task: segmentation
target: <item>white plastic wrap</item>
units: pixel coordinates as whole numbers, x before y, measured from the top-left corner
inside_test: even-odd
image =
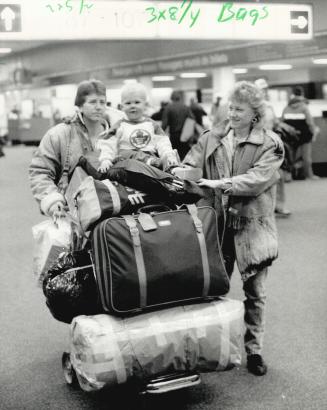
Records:
[[[154,312],[147,313],[124,319],[103,314],[92,316],[79,316],[74,319],[71,325],[71,360],[82,388],[87,391],[97,390],[110,386],[123,383],[134,377],[143,381],[160,375],[178,371],[219,371],[241,363],[241,355],[244,307],[241,301],[226,299],[205,303],[175,307]]]

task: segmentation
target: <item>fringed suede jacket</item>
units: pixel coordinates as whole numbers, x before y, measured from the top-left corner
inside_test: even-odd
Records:
[[[277,231],[274,214],[276,190],[276,183],[279,178],[278,171],[283,161],[284,155],[283,145],[280,139],[274,132],[266,130],[259,125],[253,128],[248,138],[238,143],[232,149],[230,143],[233,138],[233,131],[224,123],[210,131],[204,133],[186,156],[183,163],[194,167],[200,167],[203,171],[203,177],[207,179],[222,179],[229,188],[224,191],[218,189],[214,190],[211,205],[215,207],[219,217],[223,216],[224,224],[234,229],[234,239],[237,265],[244,281],[255,272],[271,264],[278,254]]]

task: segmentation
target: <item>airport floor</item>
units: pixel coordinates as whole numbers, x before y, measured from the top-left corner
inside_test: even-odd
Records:
[[[158,397],[133,397],[122,390],[92,394],[69,388],[64,381],[61,368],[61,354],[67,347],[70,327],[53,319],[45,305],[41,289],[37,287],[32,272],[32,260],[33,244],[31,227],[43,219],[29,190],[27,171],[34,147],[19,145],[5,148],[6,157],[0,158],[0,322],[0,410],[43,410],[110,409],[133,410],[138,409],[175,410],[321,410],[327,408],[327,324],[327,178],[311,181],[294,181],[286,185],[287,193],[287,204],[292,213],[290,218],[277,220],[280,246],[279,258],[269,270],[267,311],[264,355],[269,367],[267,376],[257,377],[248,373],[245,367],[245,356],[241,366],[225,372],[202,374],[202,383],[191,390],[175,392]],[[243,296],[239,274],[234,272],[230,297],[242,300]]]

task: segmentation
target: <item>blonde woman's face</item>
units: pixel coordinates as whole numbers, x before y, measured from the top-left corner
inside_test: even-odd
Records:
[[[227,116],[233,129],[245,129],[250,127],[252,120],[255,116],[255,112],[249,104],[245,102],[239,102],[232,99],[229,103]]]

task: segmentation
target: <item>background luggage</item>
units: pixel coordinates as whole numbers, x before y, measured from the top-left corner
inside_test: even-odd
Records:
[[[244,307],[241,301],[226,299],[205,303],[176,307],[155,312],[151,312],[123,319],[103,314],[92,316],[80,316],[75,318],[71,325],[71,334],[70,359],[80,385],[84,391],[93,391],[134,380],[144,383],[156,376],[174,372],[181,373],[196,371],[202,372],[211,371],[220,371],[241,363],[241,355]]]
[[[115,314],[135,313],[148,308],[159,308],[170,304],[185,303],[226,294],[229,289],[229,279],[225,270],[218,237],[217,218],[214,209],[210,207],[202,207],[198,208],[194,205],[188,205],[185,209],[148,214],[142,213],[138,215],[109,218],[95,227],[92,236],[92,252],[95,264],[95,271],[101,303],[104,311]]]

